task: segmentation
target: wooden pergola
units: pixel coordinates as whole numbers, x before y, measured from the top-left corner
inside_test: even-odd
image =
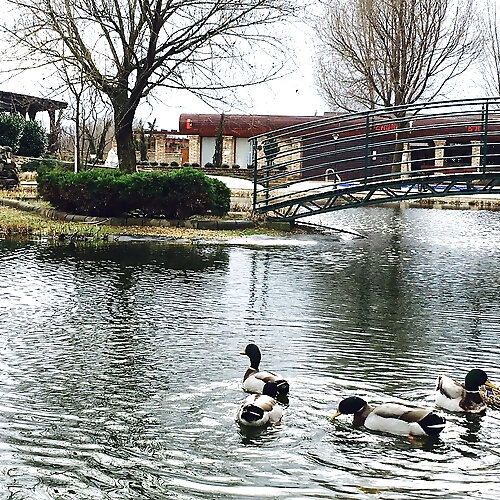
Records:
[[[38,112],[47,112],[49,116],[49,125],[50,129],[49,136],[49,152],[54,153],[59,149],[60,139],[60,114],[56,119],[56,112],[65,109],[69,104],[65,102],[22,94],[0,91],[0,112],[18,113],[27,118],[34,120]]]

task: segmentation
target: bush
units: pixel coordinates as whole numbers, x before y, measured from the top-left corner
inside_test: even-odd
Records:
[[[38,185],[41,196],[58,208],[71,213],[99,216],[119,216],[137,210],[150,217],[185,218],[192,215],[210,212],[220,215],[228,212],[230,204],[230,191],[225,184],[215,179],[211,179],[202,172],[191,168],[178,169],[168,172],[141,172],[133,174],[124,173],[118,170],[96,169],[75,174],[67,172],[58,167],[50,168],[45,166],[38,169]]]
[[[48,140],[47,135],[42,125],[37,122],[24,119],[21,115],[2,112],[0,115],[0,145],[10,146],[13,152],[22,156],[27,156],[40,157],[45,153],[48,145]]]
[[[74,173],[66,171],[59,167],[54,168],[40,167],[37,176],[39,194],[46,200],[51,202],[55,207],[71,213],[91,215],[116,216],[128,211],[129,207],[120,195],[121,182],[120,178],[123,174],[116,170],[104,169],[96,169]]]
[[[34,159],[24,163],[20,165],[21,171],[26,172],[33,171],[37,173],[40,167],[46,167],[50,169],[59,168],[63,168],[58,161],[53,159],[48,159],[38,160]]]
[[[35,121],[26,121],[22,133],[19,143],[19,147],[18,154],[22,156],[40,157],[47,151],[48,141],[47,135],[42,125]]]
[[[17,153],[21,137],[26,121],[22,116],[16,113],[15,114],[11,114],[4,112],[0,112],[0,146],[7,146],[11,147],[13,153]]]
[[[212,169],[214,168],[214,164],[210,162],[207,162],[204,166],[204,168],[208,169]]]
[[[211,212],[215,215],[224,215],[229,211],[230,207],[230,200],[231,192],[229,188],[221,181],[217,179],[211,179],[212,183],[213,192],[212,197]]]
[[[232,167],[234,169],[239,169],[241,168],[239,164],[233,164]]]
[[[221,166],[221,168],[225,169],[229,169],[230,168],[229,164],[225,163],[222,163]]]

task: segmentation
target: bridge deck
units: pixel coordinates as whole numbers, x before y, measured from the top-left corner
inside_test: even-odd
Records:
[[[275,219],[292,220],[316,214],[354,207],[389,202],[458,195],[500,194],[500,98],[439,103],[426,106],[377,110],[358,114],[331,116],[252,138],[254,173],[254,211]]]

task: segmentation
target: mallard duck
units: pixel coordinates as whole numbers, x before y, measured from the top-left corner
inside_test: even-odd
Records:
[[[259,371],[259,367],[261,359],[261,353],[257,345],[253,344],[248,344],[243,352],[239,353],[248,356],[250,360],[250,366],[247,370],[243,378],[243,389],[246,391],[251,393],[262,394],[264,385],[268,382],[276,382],[279,395],[284,396],[288,394],[289,390],[289,384],[284,378],[277,374],[266,371]]]
[[[406,403],[392,402],[379,405],[374,407],[369,405],[366,401],[358,397],[348,397],[340,402],[337,413],[331,417],[331,421],[341,414],[354,414],[353,424],[356,426],[363,426],[371,430],[384,432],[397,435],[418,436],[425,436],[423,435],[435,436],[439,434],[445,426],[445,419],[428,409],[423,408]]]
[[[487,408],[486,402],[480,392],[480,386],[485,386],[494,390],[498,391],[499,389],[489,382],[487,374],[481,369],[473,369],[467,373],[465,380],[465,384],[460,384],[449,377],[444,375],[438,376],[436,383],[435,399],[436,405],[444,409],[455,412],[478,413],[483,413]]]
[[[488,406],[498,409],[500,408],[500,389],[496,388],[496,389],[483,385],[479,387],[479,392],[482,398]]]
[[[269,382],[264,385],[263,394],[253,394],[248,396],[243,402],[237,412],[237,420],[241,425],[254,427],[263,426],[270,424],[276,424],[280,423],[282,416],[282,408],[276,400],[278,386],[275,382]]]

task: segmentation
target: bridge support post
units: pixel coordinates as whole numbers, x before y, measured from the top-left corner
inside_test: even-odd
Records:
[[[488,137],[489,115],[489,102],[487,99],[483,111],[483,152],[481,161],[483,174],[487,173],[486,172],[487,159],[488,147]]]
[[[472,148],[471,153],[471,167],[475,168],[478,171],[480,171],[481,163],[481,141],[475,140],[471,140],[471,144]]]
[[[253,178],[254,182],[253,191],[253,211],[255,214],[257,202],[257,182],[258,178],[257,171],[257,139],[253,138],[251,141],[251,154],[253,169]]]
[[[434,163],[435,167],[444,167],[445,151],[446,140],[434,140],[435,148],[435,154]]]
[[[407,141],[403,145],[402,159],[401,168],[401,179],[407,179],[411,176],[407,173],[412,170],[411,150],[410,145]]]
[[[370,165],[370,150],[369,152],[370,144],[370,116],[369,111],[366,115],[365,130],[365,147],[364,170],[364,182],[367,182],[369,163]]]

